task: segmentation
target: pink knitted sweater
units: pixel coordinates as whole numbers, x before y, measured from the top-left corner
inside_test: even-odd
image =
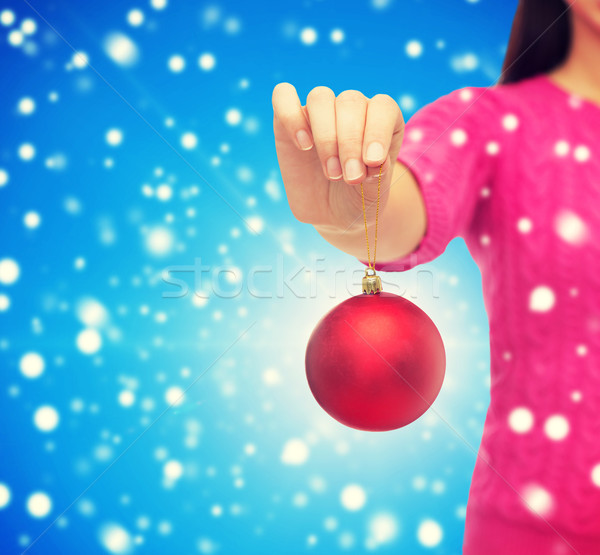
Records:
[[[398,159],[411,168],[423,193],[428,217],[428,230],[417,250],[403,258],[376,266],[387,271],[402,271],[437,258],[455,236],[462,236],[481,273],[485,307],[490,323],[491,397],[467,505],[463,553],[467,555],[600,554],[600,104],[574,96],[542,74],[513,84],[459,89],[422,108],[408,122]]]

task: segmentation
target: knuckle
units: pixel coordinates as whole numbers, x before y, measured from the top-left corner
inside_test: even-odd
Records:
[[[343,91],[337,96],[336,101],[341,102],[363,103],[366,102],[366,98],[364,94],[357,90],[348,89]]]
[[[400,108],[398,104],[390,95],[384,94],[377,94],[370,100],[375,102],[375,105],[384,110],[392,112],[393,117],[397,118],[400,114],[401,117],[401,112]]]
[[[287,82],[280,82],[275,85],[275,86],[273,90],[273,94],[277,93],[278,94],[286,90],[295,91],[295,88],[291,83]]]
[[[307,97],[307,101],[316,99],[323,98],[330,96],[334,96],[333,91],[329,87],[323,86],[316,86],[308,93]]]
[[[397,104],[395,100],[389,95],[384,93],[380,93],[375,95],[370,99],[386,105],[389,105],[390,107],[397,106]]]
[[[290,85],[289,83],[281,82],[277,84],[276,84],[272,92],[272,101],[274,105],[276,100],[282,93],[283,93],[288,85]]]
[[[398,106],[398,116],[400,120],[400,125],[402,129],[404,129],[405,123],[404,117],[402,112],[400,108]]]
[[[271,100],[274,112],[279,119],[283,119],[282,114],[285,110],[286,103],[285,100],[286,96],[295,95],[296,91],[294,87],[289,83],[283,82],[279,83],[274,87]]]

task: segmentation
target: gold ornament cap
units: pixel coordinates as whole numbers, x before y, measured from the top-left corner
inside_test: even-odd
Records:
[[[362,280],[362,287],[363,293],[368,294],[379,294],[382,290],[382,284],[381,279],[376,273],[374,268],[365,268],[365,276]]]

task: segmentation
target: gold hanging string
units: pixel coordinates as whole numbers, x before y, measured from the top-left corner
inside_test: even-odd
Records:
[[[376,257],[377,241],[378,223],[380,199],[381,178],[383,162],[380,167],[378,182],[377,199],[376,209],[375,228],[374,250],[373,263],[371,264],[369,241],[368,232],[365,204],[363,182],[360,183],[361,189],[362,207],[364,220],[366,241],[368,258],[368,264],[370,269],[375,269]]]

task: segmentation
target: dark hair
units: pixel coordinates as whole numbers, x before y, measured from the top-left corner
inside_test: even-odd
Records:
[[[515,82],[550,70],[562,62],[565,58],[569,50],[571,38],[571,19],[570,10],[564,0],[519,0],[502,69],[502,74],[498,82],[503,83]]]

